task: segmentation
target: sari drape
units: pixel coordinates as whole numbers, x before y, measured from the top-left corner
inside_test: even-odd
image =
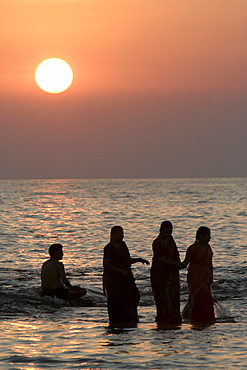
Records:
[[[155,239],[153,243],[153,251],[154,255],[151,270],[151,283],[157,311],[156,321],[160,323],[169,323],[176,324],[181,322],[180,307],[180,281],[178,268],[171,266],[164,266],[159,261],[159,257],[165,257],[167,261],[176,262],[180,262],[179,255],[175,241],[171,236],[165,245],[161,238]]]
[[[104,249],[104,258],[110,259],[112,265],[128,272],[127,276],[123,276],[121,273],[109,270],[104,267],[103,282],[103,286],[104,292],[107,298],[108,314],[110,323],[136,323],[139,321],[137,309],[140,299],[140,295],[135,283],[134,277],[130,267],[130,256],[129,251],[124,241],[117,250],[110,242]]]
[[[215,318],[213,304],[213,300],[211,290],[211,285],[213,280],[212,271],[212,259],[213,253],[209,243],[203,252],[195,243],[188,248],[187,255],[191,261],[189,265],[187,277],[188,289],[189,289],[191,306],[190,317],[191,321],[196,322],[204,322],[215,321]]]

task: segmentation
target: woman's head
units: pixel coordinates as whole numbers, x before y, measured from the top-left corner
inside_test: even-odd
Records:
[[[116,239],[120,239],[122,240],[124,235],[123,228],[120,226],[113,226],[111,230],[110,237],[111,240],[118,238]]]
[[[172,223],[169,221],[165,221],[161,223],[160,230],[160,236],[165,239],[170,237],[172,233],[172,228],[173,230]]]
[[[196,241],[198,241],[205,237],[207,234],[209,237],[210,240],[210,229],[208,227],[202,226],[200,227],[199,227],[196,233]]]
[[[161,224],[160,228],[160,232],[163,232],[165,230],[170,230],[172,232],[173,227],[171,222],[169,221],[163,221]]]

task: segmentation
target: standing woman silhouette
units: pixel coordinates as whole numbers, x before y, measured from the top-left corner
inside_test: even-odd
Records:
[[[111,230],[110,242],[105,246],[104,250],[103,267],[104,265],[103,284],[104,292],[107,298],[108,312],[110,324],[117,323],[137,323],[139,320],[137,310],[140,297],[139,292],[136,286],[133,274],[131,270],[131,265],[138,262],[149,265],[148,261],[142,258],[131,258],[127,245],[123,240],[124,236],[123,228],[120,226],[114,226]]]
[[[160,232],[157,238],[153,242],[152,248],[153,250],[153,260],[151,270],[151,283],[157,311],[156,322],[163,324],[178,324],[181,322],[180,307],[180,285],[179,270],[181,266],[178,249],[172,235],[172,223],[169,221],[163,221],[160,227]]]
[[[213,305],[213,300],[211,290],[211,285],[213,281],[213,268],[212,261],[213,253],[209,243],[211,237],[210,228],[202,226],[197,229],[195,242],[187,249],[185,260],[181,263],[183,268],[189,264],[187,276],[187,280],[190,297],[190,318],[192,322],[215,322],[215,317]]]

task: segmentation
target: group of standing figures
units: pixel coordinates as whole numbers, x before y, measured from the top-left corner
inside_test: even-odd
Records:
[[[159,235],[152,243],[153,257],[151,269],[151,282],[152,290],[157,311],[156,322],[163,324],[179,324],[182,320],[180,310],[180,285],[179,270],[188,266],[187,280],[189,292],[189,300],[183,312],[183,317],[189,319],[193,322],[214,322],[215,318],[211,288],[213,277],[212,257],[213,253],[209,243],[211,237],[209,228],[202,226],[197,230],[195,242],[187,249],[185,260],[181,262],[176,244],[172,235],[172,225],[170,221],[164,221],[161,225]],[[148,260],[141,258],[131,258],[127,245],[123,240],[124,236],[124,232],[122,226],[114,226],[111,230],[110,242],[105,246],[103,262],[104,267],[103,282],[104,292],[107,298],[108,312],[110,324],[119,323],[135,323],[139,322],[137,309],[140,299],[140,295],[135,283],[134,277],[131,269],[131,265],[138,262],[149,265]]]

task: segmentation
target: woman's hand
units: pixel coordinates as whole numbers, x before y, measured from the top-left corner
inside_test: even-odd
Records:
[[[180,269],[182,269],[186,268],[189,263],[189,261],[187,260],[185,260],[182,262],[181,262],[180,266],[181,265]]]
[[[150,265],[150,262],[148,260],[141,258],[138,260],[143,264]]]

